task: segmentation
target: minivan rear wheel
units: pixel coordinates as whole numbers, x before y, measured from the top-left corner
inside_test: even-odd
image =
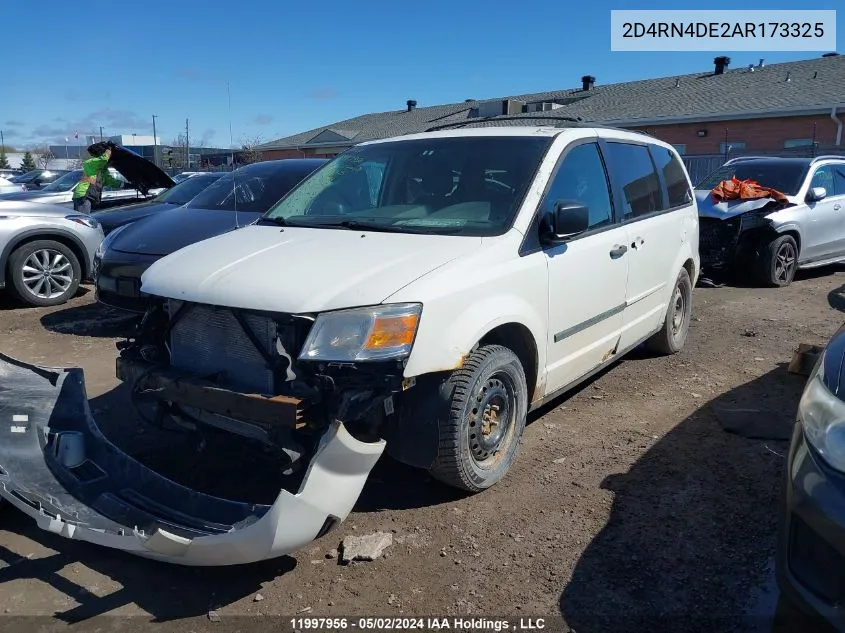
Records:
[[[42,307],[62,304],[75,295],[81,281],[81,268],[78,258],[67,246],[52,240],[36,240],[18,247],[11,255],[9,261],[9,271],[14,292],[21,301],[32,306]]]
[[[676,282],[664,320],[663,327],[646,342],[647,347],[654,352],[661,354],[670,355],[679,352],[683,347],[687,338],[692,309],[692,283],[687,269],[681,269]]]
[[[509,469],[515,458],[527,417],[528,401],[527,384],[524,370],[516,354],[509,349],[498,345],[484,345],[467,355],[461,368],[452,373],[441,393],[450,394],[449,413],[439,420],[439,444],[437,457],[430,471],[433,477],[451,486],[472,492],[484,490],[499,481]]]

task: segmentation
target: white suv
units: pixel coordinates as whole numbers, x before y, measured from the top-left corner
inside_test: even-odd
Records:
[[[660,353],[675,353],[684,345],[690,320],[692,291],[699,270],[697,209],[688,176],[674,148],[643,134],[573,123],[565,127],[490,127],[432,132],[359,144],[313,173],[254,224],[189,246],[155,262],[142,276],[142,288],[153,300],[137,336],[122,344],[116,372],[140,396],[160,400],[163,414],[192,429],[210,425],[274,446],[297,475],[272,505],[243,504],[199,495],[140,467],[103,467],[97,490],[120,490],[120,510],[97,509],[107,518],[74,534],[148,556],[189,564],[235,564],[288,553],[326,531],[349,514],[371,470],[383,451],[455,487],[478,492],[500,480],[514,460],[528,412],[600,370],[643,342]],[[105,441],[81,421],[49,429],[60,437],[71,431],[85,435],[86,456]],[[140,538],[129,529],[105,542],[97,534],[119,532],[154,506],[157,518]],[[104,452],[114,461],[119,454],[114,447]]]

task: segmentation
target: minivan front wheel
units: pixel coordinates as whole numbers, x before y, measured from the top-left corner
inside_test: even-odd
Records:
[[[504,476],[515,458],[526,420],[528,405],[527,383],[523,367],[517,356],[510,349],[497,345],[485,345],[471,352],[466,358],[461,368],[452,373],[441,393],[449,394],[448,414],[439,420],[439,441],[438,454],[431,471],[432,476],[449,485],[472,492],[477,492],[492,486]]]
[[[75,295],[81,281],[81,267],[78,259],[72,251],[65,245],[52,240],[37,240],[18,247],[11,255],[9,261],[9,271],[15,293],[21,301],[29,305],[42,307],[62,304]]]
[[[692,284],[688,271],[682,268],[677,278],[661,329],[646,342],[647,347],[654,352],[668,355],[677,353],[682,349],[687,338],[692,309]]]

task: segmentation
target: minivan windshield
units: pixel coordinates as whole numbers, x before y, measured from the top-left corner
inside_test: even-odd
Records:
[[[41,192],[67,192],[80,182],[83,174],[83,170],[74,170],[64,175],[41,189]]]
[[[310,176],[271,209],[261,220],[297,226],[343,228],[358,230],[486,236],[502,234],[509,229],[540,163],[553,137],[503,136],[464,136],[391,141],[355,147],[342,154]]]
[[[705,178],[696,188],[700,190],[710,190],[717,186],[722,180],[730,180],[733,176],[740,180],[750,179],[762,186],[771,188],[788,195],[797,195],[808,169],[808,161],[796,160],[764,160],[742,161],[728,165],[724,165]]]

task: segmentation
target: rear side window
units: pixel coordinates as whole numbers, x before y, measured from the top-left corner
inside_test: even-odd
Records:
[[[607,143],[610,161],[610,166],[615,182],[621,189],[623,193],[623,207],[622,211],[623,219],[629,219],[645,215],[662,210],[663,206],[659,180],[647,146],[616,142]]]
[[[650,149],[657,170],[662,173],[666,187],[668,200],[667,208],[672,208],[687,205],[692,202],[692,194],[685,173],[683,165],[678,157],[670,149],[652,145]]]
[[[835,177],[835,195],[845,195],[845,165],[837,165],[834,167]]]

